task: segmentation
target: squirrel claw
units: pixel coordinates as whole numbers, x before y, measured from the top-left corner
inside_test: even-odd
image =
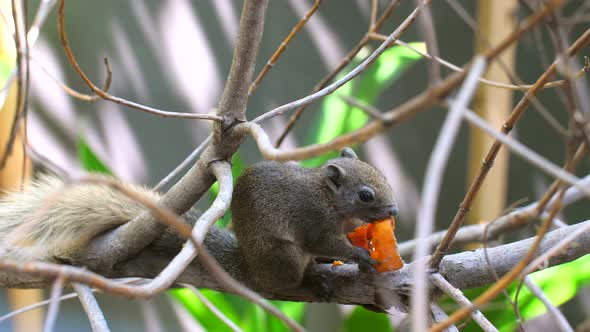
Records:
[[[334,296],[333,284],[331,278],[325,275],[317,273],[307,275],[307,280],[303,281],[311,290],[313,294],[323,302],[330,302],[333,300]]]
[[[374,266],[374,265],[378,263],[378,261],[372,258],[370,254],[367,250],[360,248],[358,248],[356,260],[359,268],[360,272],[365,273],[376,273],[377,271]]]
[[[358,267],[361,273],[375,274],[377,271],[373,265],[374,264],[370,263],[363,262],[362,261],[358,263]]]

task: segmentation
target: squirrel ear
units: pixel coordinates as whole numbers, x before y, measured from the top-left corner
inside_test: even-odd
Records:
[[[332,164],[326,166],[326,179],[329,187],[334,190],[337,190],[342,184],[343,179],[345,174],[344,175],[344,170],[340,167],[336,165]]]
[[[358,159],[358,158],[355,152],[349,147],[346,147],[341,150],[341,157],[349,158]]]

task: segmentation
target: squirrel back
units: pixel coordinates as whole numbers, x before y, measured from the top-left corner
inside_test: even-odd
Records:
[[[250,166],[237,180],[232,201],[232,222],[245,265],[246,270],[254,284],[264,289],[276,290],[293,287],[301,283],[305,270],[315,257],[319,257],[357,261],[361,270],[370,271],[374,262],[367,250],[352,246],[345,235],[361,224],[377,221],[397,214],[397,207],[392,190],[381,172],[359,159],[351,149],[346,148],[341,151],[341,157],[329,160],[319,168],[305,168],[295,163],[281,163],[274,161],[263,161]]]

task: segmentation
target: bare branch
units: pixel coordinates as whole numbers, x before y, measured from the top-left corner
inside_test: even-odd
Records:
[[[448,317],[448,316],[440,306],[434,302],[431,302],[429,306],[435,323],[441,322],[449,318]],[[459,329],[454,325],[452,325],[445,329],[444,332],[459,332]]]
[[[289,43],[295,36],[304,26],[307,22],[320,6],[322,0],[316,0],[313,5],[300,21],[296,24],[288,35],[281,43],[262,69],[254,81],[250,86],[248,90],[248,96],[252,95],[256,90],[262,80],[270,69],[275,65],[277,60],[284,51]]]
[[[361,63],[355,68],[340,79],[320,90],[310,95],[276,108],[260,116],[253,120],[254,122],[259,123],[273,117],[288,111],[311,103],[316,100],[334,92],[343,85],[366,70],[370,64],[371,64],[412,24],[417,15],[422,11],[420,7],[414,10],[382,44]],[[426,5],[430,3],[430,0],[425,0]]]
[[[422,192],[421,205],[417,214],[416,236],[417,242],[413,256],[417,259],[426,256],[431,250],[426,238],[432,233],[440,188],[442,184],[443,174],[462,121],[463,115],[478,85],[478,79],[488,65],[483,57],[477,57],[474,61],[470,71],[458,94],[457,101],[453,102],[451,110],[448,114],[441,128],[434,148],[427,166]],[[427,320],[428,290],[426,276],[426,265],[418,264],[415,270],[415,282],[413,290],[412,307],[413,316],[412,325],[415,331],[425,331],[427,327]]]
[[[145,326],[145,332],[163,332],[165,331],[162,325],[161,319],[159,316],[154,303],[147,299],[148,300],[143,300],[139,303],[143,318],[144,328]]]
[[[396,40],[395,44],[403,46],[430,60],[438,62],[442,65],[454,71],[462,71],[464,69],[450,62],[439,57],[435,57],[418,49],[407,43],[401,40]],[[482,77],[478,80],[484,84],[494,87],[506,89],[526,91],[530,89],[533,85],[532,84],[522,85],[507,84],[494,81]],[[543,85],[542,89],[553,88],[561,86],[566,83],[565,79],[548,82]],[[585,76],[590,69],[588,65],[586,65],[575,74],[573,79],[579,79]],[[369,37],[379,40],[385,40],[388,36],[374,33]]]
[[[314,93],[326,87],[336,76],[339,73],[349,64],[362,48],[368,44],[370,40],[368,36],[370,33],[377,32],[382,26],[394,10],[399,5],[401,0],[391,0],[390,4],[388,5],[374,25],[371,25],[369,32],[348,52],[335,68],[318,83],[314,87],[310,93]],[[280,147],[280,146],[303,112],[306,109],[307,105],[298,108],[290,118],[288,123],[283,131],[277,140],[275,147]],[[376,5],[374,9],[376,12]]]
[[[164,111],[137,103],[118,97],[109,94],[95,85],[82,70],[71,50],[65,29],[65,16],[64,14],[65,0],[60,0],[58,8],[58,29],[61,42],[69,62],[81,78],[94,93],[103,99],[109,101],[134,109],[148,113],[166,117],[208,120],[219,122],[223,121],[222,117],[215,115],[206,114],[184,113]]]
[[[430,280],[440,289],[459,304],[463,306],[470,306],[472,305],[468,298],[464,296],[463,292],[452,285],[441,275],[439,273],[435,273],[430,276]],[[471,314],[472,319],[485,331],[490,332],[498,331],[490,321],[478,310],[474,310]]]
[[[74,289],[90,322],[93,332],[106,332],[110,331],[104,315],[101,310],[97,302],[95,297],[92,292],[91,288],[83,284],[77,283],[73,283],[72,286]]]
[[[533,294],[544,304],[548,311],[555,321],[556,325],[560,328],[561,332],[574,332],[574,330],[571,326],[567,321],[563,314],[559,311],[544,294],[542,289],[535,284],[529,276],[524,277],[524,283],[531,292]]]
[[[415,263],[408,263],[403,269],[393,272],[371,275],[359,273],[355,264],[347,264],[334,268],[331,263],[314,265],[308,273],[316,275],[320,274],[332,281],[334,293],[333,302],[345,304],[376,304],[376,294],[408,294],[408,288],[412,285]],[[0,261],[0,287],[43,287],[51,284],[51,278],[63,273],[71,282],[80,282],[110,292],[114,292],[103,279],[93,277],[91,272],[77,268],[38,262],[32,263],[15,262],[4,259]],[[440,273],[454,286],[461,289],[479,287],[496,281],[490,274],[485,262],[483,249],[445,256],[441,264]],[[161,249],[146,249],[135,257],[124,263],[97,272],[112,278],[139,276],[146,278],[153,278],[169,263],[170,258],[162,253]],[[508,272],[521,258],[535,239],[528,239],[508,244],[486,249],[494,268],[500,276]],[[202,287],[226,291],[199,263],[193,262],[179,277],[176,282],[190,284],[198,288]],[[590,252],[590,232],[585,232],[580,235],[576,245],[558,253],[544,267],[553,266],[574,260]],[[291,290],[273,294],[260,289],[268,299],[322,302],[313,291],[303,286]],[[545,253],[567,235],[582,227],[590,227],[590,220],[571,226],[558,229],[547,234],[541,242],[538,253]]]
[[[176,176],[197,159],[209,144],[211,141],[212,136],[210,134],[205,140],[184,159],[177,167],[159,182],[153,189],[154,191],[158,191],[172,180]]]
[[[208,309],[228,327],[235,332],[242,332],[242,330],[232,321],[226,316],[208,299],[201,293],[198,289],[191,285],[186,285],[187,288],[191,290]]]
[[[499,140],[496,140],[488,152],[483,162],[479,172],[471,184],[458,210],[450,224],[448,232],[443,239],[431,258],[430,266],[436,268],[450,247],[453,239],[456,233],[461,226],[481,186],[493,164],[494,161],[502,145]],[[502,127],[502,133],[508,134],[527,108],[533,96],[537,94],[542,86],[547,82],[556,69],[556,65],[554,62],[539,78],[532,87],[519,102],[513,110],[511,114]],[[580,36],[568,50],[568,56],[572,56],[578,52],[580,48],[586,45],[590,42],[590,28],[581,36]],[[558,4],[557,0],[546,4],[543,13],[548,14],[553,7]]]
[[[494,129],[472,111],[464,112],[464,118],[472,124],[483,130],[500,142],[513,152],[521,157],[528,162],[534,165],[544,172],[570,185],[575,186],[582,192],[589,196],[590,196],[590,187],[581,184],[580,179],[568,172],[562,169],[533,151],[524,145],[520,143],[511,137]]]
[[[43,332],[52,332],[54,328],[58,313],[59,313],[60,301],[59,299],[62,293],[65,281],[65,277],[61,275],[58,275],[53,284],[51,291],[49,307],[46,316],[46,318],[43,329]]]
[[[438,59],[439,51],[434,25],[434,21],[430,9],[426,4],[426,1],[420,0],[416,0],[414,1],[421,10],[422,14],[418,16],[419,26],[419,31],[426,43],[428,52],[433,57]],[[438,62],[432,60],[429,67],[429,84],[438,84],[441,80],[440,66]]]

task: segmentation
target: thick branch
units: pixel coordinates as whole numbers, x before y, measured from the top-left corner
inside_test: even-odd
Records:
[[[261,40],[264,22],[264,15],[269,0],[248,0],[244,2],[236,47],[228,79],[222,95],[217,114],[225,119],[224,125],[218,124],[214,126],[213,142],[203,153],[201,157],[182,179],[177,182],[161,199],[160,204],[178,214],[183,214],[191,208],[211,186],[215,180],[210,168],[210,163],[219,160],[229,160],[233,154],[244,140],[244,135],[231,135],[231,131],[224,131],[225,125],[232,125],[234,121],[244,119],[244,114],[247,101],[247,90],[252,78],[255,62]],[[143,213],[128,223],[108,232],[92,241],[86,252],[81,254],[77,264],[87,266],[92,269],[101,269],[98,265],[108,267],[125,260],[141,251],[163,232],[165,226],[161,224],[149,213]]]
[[[346,304],[371,304],[385,306],[392,305],[396,303],[379,303],[375,295],[379,293],[381,299],[398,298],[397,294],[407,294],[413,282],[415,263],[410,263],[398,271],[373,275],[361,274],[353,263],[335,267],[330,264],[315,265],[306,275],[320,274],[331,280],[334,288],[334,297],[331,301]],[[484,255],[483,248],[478,250],[445,256],[441,264],[440,273],[454,286],[461,289],[478,287],[496,282],[494,276],[490,274]],[[112,278],[123,277],[138,277],[151,278],[155,276],[169,263],[171,254],[164,253],[162,248],[154,249],[148,248],[129,261],[96,272]],[[51,273],[22,273],[31,272],[25,265],[14,262],[0,261],[0,286],[25,288],[36,287],[45,287],[52,284]],[[488,249],[489,260],[500,277],[512,269],[524,255],[535,239],[531,238],[524,240]],[[176,281],[194,286],[222,290],[214,278],[207,273],[198,262],[193,262]],[[574,260],[590,252],[590,232],[586,232],[577,239],[576,244],[556,255],[548,263],[549,267]],[[260,293],[271,299],[320,302],[324,300],[317,297],[311,289],[300,287],[294,290],[271,294],[260,289]],[[590,227],[590,220],[574,225],[558,229],[547,234],[541,244],[539,253],[545,252],[567,235],[582,227]],[[85,282],[81,274],[67,276],[70,281]],[[170,249],[179,247],[179,243],[170,244]],[[397,306],[404,310],[404,306]]]

